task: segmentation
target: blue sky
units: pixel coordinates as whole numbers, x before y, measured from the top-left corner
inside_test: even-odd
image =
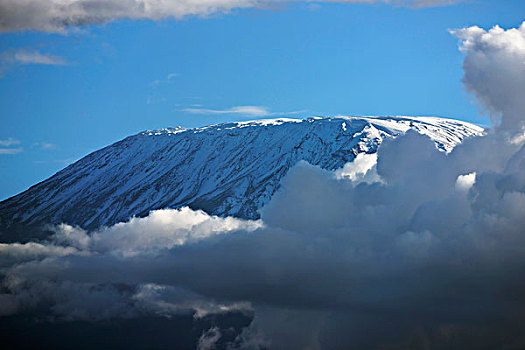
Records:
[[[39,31],[13,31],[0,34],[0,98],[2,125],[0,129],[0,199],[5,199],[48,177],[88,153],[142,130],[172,126],[192,127],[228,121],[255,119],[285,115],[300,117],[319,115],[437,115],[488,124],[486,116],[480,116],[476,106],[462,89],[462,55],[457,48],[457,41],[447,30],[475,25],[488,28],[498,24],[504,28],[517,27],[524,20],[525,4],[524,0],[477,0],[445,6],[413,9],[385,4],[306,3],[277,3],[270,9],[247,9],[179,20],[122,20],[67,29],[65,33],[50,33]]]

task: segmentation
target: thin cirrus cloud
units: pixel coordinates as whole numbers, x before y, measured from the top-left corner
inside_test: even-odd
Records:
[[[19,145],[22,143],[18,140],[11,137],[0,141],[0,155],[11,155],[20,153],[24,151],[23,147],[14,147]],[[34,142],[31,148],[36,148],[40,150],[47,151],[58,149],[58,145],[48,142]]]
[[[291,2],[280,0],[159,0],[155,1],[141,0],[108,0],[104,1],[90,0],[51,0],[47,1],[35,0],[1,0],[0,5],[0,32],[8,32],[30,30],[48,32],[66,33],[68,28],[72,27],[111,22],[122,19],[147,19],[156,21],[166,19],[180,19],[190,16],[199,16],[204,17],[218,13],[227,13],[237,9],[258,8],[268,8],[277,3]],[[372,4],[381,3],[414,8],[452,5],[465,0],[329,0],[321,2],[368,3]],[[304,0],[296,1],[309,2]]]
[[[168,73],[165,78],[160,79],[156,79],[150,82],[150,87],[154,88],[160,86],[158,85],[168,84],[173,81],[173,80],[179,76],[179,73]]]
[[[8,138],[3,140],[0,140],[0,155],[8,155],[17,154],[23,152],[23,148],[21,147],[10,147],[20,145],[20,141],[11,137]]]
[[[13,69],[16,67],[27,65],[39,65],[58,66],[67,65],[67,61],[63,58],[59,56],[44,53],[32,48],[21,48],[17,49],[13,49],[5,51],[0,54],[0,79],[6,71]]]
[[[38,148],[41,150],[53,150],[58,148],[58,146],[56,144],[48,142],[35,142],[33,145],[33,146]]]
[[[3,63],[8,63],[20,65],[36,64],[39,65],[66,65],[67,63],[65,59],[61,57],[49,54],[45,54],[33,49],[22,48],[20,49],[10,50],[6,51],[1,54],[1,59]]]
[[[0,148],[0,155],[8,155],[17,154],[23,152],[23,148],[19,147],[17,148]]]
[[[9,138],[4,140],[0,140],[0,146],[4,146],[6,147],[14,145],[16,145],[20,144],[20,141],[12,138],[11,137]]]
[[[188,108],[180,109],[180,111],[195,114],[239,114],[256,117],[261,117],[277,115],[284,114],[295,114],[300,113],[305,111],[281,112],[271,112],[267,107],[259,106],[251,106],[247,105],[245,106],[235,106],[230,108],[224,109],[217,109],[195,108]]]

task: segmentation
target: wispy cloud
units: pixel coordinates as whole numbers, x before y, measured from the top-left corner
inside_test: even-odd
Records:
[[[10,146],[16,146],[21,144],[22,143],[18,140],[11,137],[8,138],[3,140],[0,140],[0,155],[8,155],[17,154],[23,152],[23,148],[21,147],[17,147],[15,148]]]
[[[150,87],[156,87],[160,85],[167,84],[168,84],[174,79],[180,75],[177,73],[168,73],[164,78],[160,79],[156,79],[150,82]]]
[[[42,150],[50,150],[57,149],[58,147],[56,144],[48,142],[37,142],[33,143],[33,146],[38,148]]]
[[[0,155],[18,154],[25,150],[21,147],[11,147],[13,146],[17,146],[22,143],[18,140],[11,137],[0,141]],[[37,149],[47,151],[57,149],[58,147],[56,144],[48,142],[35,142],[30,145],[32,149]]]
[[[16,145],[20,144],[20,141],[9,137],[9,138],[4,140],[0,140],[0,146],[9,146]]]
[[[0,155],[8,155],[17,154],[23,152],[23,148],[19,147],[17,148],[0,148]]]
[[[57,56],[48,54],[44,54],[34,49],[20,48],[21,49],[10,50],[3,52],[0,57],[3,62],[8,63],[12,63],[22,65],[30,64],[47,65],[63,65],[68,64],[64,58]]]
[[[195,114],[240,114],[257,117],[271,116],[276,115],[291,114],[295,114],[305,112],[305,111],[278,112],[271,112],[267,107],[261,106],[248,106],[235,106],[230,108],[224,109],[218,109],[196,108],[188,108],[180,109],[180,111]]]
[[[156,104],[164,103],[168,100],[164,97],[148,96],[146,100],[147,105]]]
[[[272,114],[266,107],[256,106],[236,106],[231,108],[223,109],[217,109],[195,108],[189,108],[181,109],[181,111],[196,114],[245,114],[253,116],[267,116]]]
[[[88,0],[65,1],[61,0],[1,0],[0,5],[0,32],[6,32],[30,30],[65,33],[71,27],[110,22],[121,19],[147,19],[155,21],[165,19],[182,19],[189,16],[199,16],[204,17],[218,13],[228,13],[234,10],[250,8],[268,8],[277,3],[285,3],[290,1],[282,0],[187,0],[167,1],[131,0],[108,0],[102,1]],[[383,3],[414,8],[453,5],[465,0],[324,0],[318,2],[365,3]],[[308,3],[312,2],[307,0],[299,0]]]
[[[49,65],[53,66],[66,65],[67,61],[62,57],[44,53],[32,48],[19,48],[5,51],[0,54],[0,78],[5,71],[19,66],[28,65]]]
[[[400,0],[393,2],[402,6],[414,8],[436,7],[447,6],[455,5],[461,2],[465,2],[465,0]]]
[[[71,164],[78,160],[80,158],[75,158],[71,157],[71,158],[58,159],[44,160],[34,160],[33,163],[36,164]]]

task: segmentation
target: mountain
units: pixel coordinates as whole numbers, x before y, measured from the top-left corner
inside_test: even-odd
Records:
[[[257,210],[267,203],[278,188],[281,179],[293,165],[302,160],[329,170],[334,170],[353,160],[358,153],[374,153],[385,138],[395,137],[411,129],[430,137],[440,150],[449,151],[466,137],[481,134],[483,128],[461,121],[430,117],[342,117],[333,117],[298,119],[282,118],[220,124],[188,130],[180,127],[141,132],[90,154],[22,193],[0,203],[0,240],[7,241],[15,239],[22,240],[33,230],[47,224],[68,223],[91,229],[124,221],[133,216],[146,216],[150,210],[187,206],[221,216],[229,215],[253,219],[260,217]]]

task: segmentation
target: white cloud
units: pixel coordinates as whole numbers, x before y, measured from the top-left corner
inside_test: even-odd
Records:
[[[57,145],[52,143],[45,142],[40,144],[40,148],[44,150],[49,150],[56,149],[57,147]]]
[[[19,263],[26,261],[38,260],[51,257],[65,256],[80,253],[76,248],[59,246],[51,244],[44,244],[32,242],[29,242],[24,244],[17,243],[7,244],[0,243],[0,267],[8,266],[14,263],[14,262]]]
[[[66,65],[67,63],[64,58],[57,56],[43,53],[31,48],[21,48],[4,51],[0,55],[0,78],[8,70],[18,66],[29,65],[49,65],[53,66]]]
[[[156,21],[164,19],[181,19],[188,16],[207,16],[217,13],[227,13],[237,9],[250,8],[267,8],[273,4],[287,2],[280,0],[144,0],[108,0],[104,1],[90,0],[0,0],[0,32],[31,30],[50,32],[66,32],[69,27],[110,22],[121,19],[147,19]],[[451,5],[460,2],[460,0],[331,0],[327,2],[360,3],[388,3],[399,6],[404,6],[417,8],[422,7]]]
[[[64,65],[68,63],[61,57],[48,54],[44,54],[34,49],[20,48],[20,49],[4,51],[0,56],[2,62],[20,65],[36,64],[39,65]]]
[[[36,142],[32,144],[34,145],[32,146],[40,148],[42,150],[53,150],[58,148],[59,147],[55,144],[48,142]]]
[[[20,141],[12,138],[11,137],[9,138],[4,140],[0,140],[0,146],[9,146],[16,145],[20,144]]]
[[[353,161],[346,164],[343,168],[336,170],[335,174],[337,178],[343,179],[346,178],[352,181],[357,183],[362,182],[372,183],[377,182],[381,182],[381,180],[377,173],[376,167],[377,161],[377,153],[369,154],[363,153],[359,153]]]
[[[456,190],[460,191],[461,192],[466,192],[475,184],[476,178],[476,174],[477,173],[473,172],[468,174],[458,176],[456,182]]]
[[[386,3],[391,3],[399,6],[403,6],[415,8],[437,7],[455,5],[466,0],[387,0]]]
[[[216,235],[241,230],[252,231],[262,227],[262,223],[258,221],[245,221],[231,217],[223,218],[208,215],[202,211],[194,211],[185,207],[180,209],[168,209],[152,211],[146,218],[132,218],[127,222],[114,225],[89,234],[82,229],[64,224],[58,226],[53,240],[58,243],[70,245],[74,247],[99,253],[111,253],[128,256],[150,252],[155,252],[160,249],[167,249],[190,242],[195,242]]]
[[[230,108],[224,109],[217,109],[195,108],[189,108],[181,109],[180,111],[186,112],[194,114],[242,114],[250,116],[254,116],[259,117],[273,115],[266,107],[256,106],[235,106]]]
[[[4,140],[0,140],[0,146],[4,146],[0,148],[0,155],[8,155],[17,154],[23,152],[23,148],[21,147],[10,147],[13,146],[20,145],[21,142],[19,140],[9,137],[10,138]],[[0,68],[0,77],[2,72]]]
[[[483,106],[496,115],[505,114],[501,127],[509,129],[515,129],[523,126],[523,112],[525,108],[525,100],[520,92],[525,91],[525,22],[518,28],[513,28],[506,30],[496,26],[487,31],[476,26],[458,30],[451,32],[461,40],[460,50],[466,54],[463,66],[465,74],[463,80],[466,89],[475,95]]]
[[[154,87],[153,88],[163,84],[167,84],[169,83],[177,77],[180,75],[177,73],[169,73],[165,78],[161,79],[156,79],[150,82],[150,87]]]
[[[146,100],[146,104],[150,105],[151,104],[159,104],[167,102],[167,98],[163,97],[148,96]]]
[[[235,106],[230,108],[224,109],[191,108],[186,108],[178,110],[180,111],[195,114],[238,114],[255,117],[261,117],[278,115],[303,113],[305,111],[279,112],[271,112],[267,107],[259,106]]]
[[[20,148],[0,148],[0,155],[8,155],[17,154],[23,152],[23,148],[19,147]]]

